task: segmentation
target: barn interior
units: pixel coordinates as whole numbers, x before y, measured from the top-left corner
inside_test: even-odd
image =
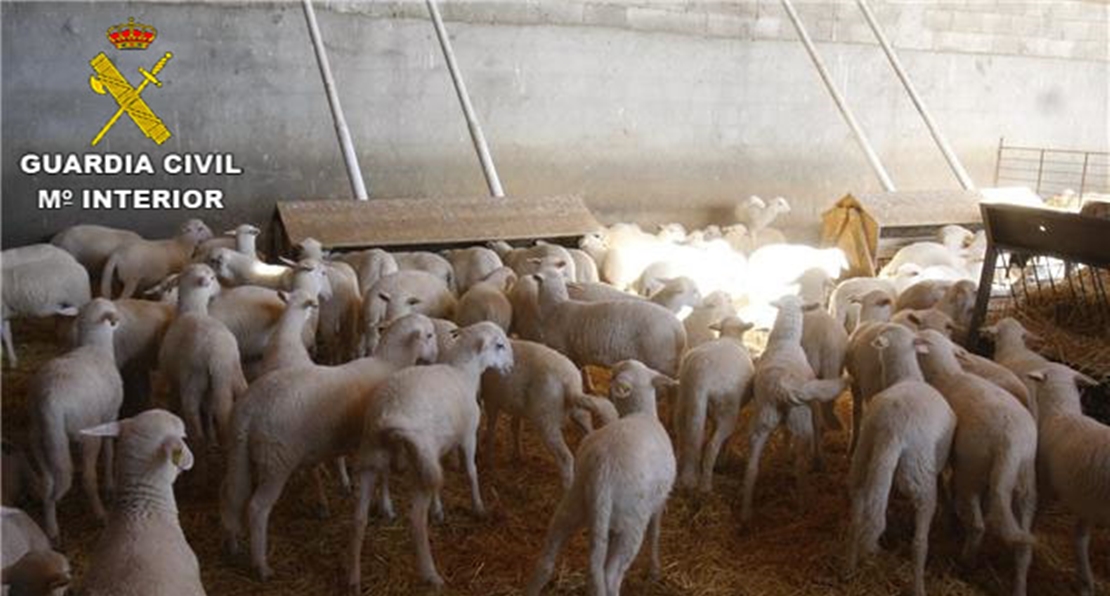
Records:
[[[664,595],[1110,594],[1110,155],[1110,4],[1100,0],[354,0],[55,2],[0,2],[0,164],[4,329],[2,387],[4,585],[13,594],[125,594],[128,582],[154,581],[155,594],[527,594],[561,510],[577,506],[596,514],[591,459],[648,451],[650,438],[625,422],[652,420],[672,453],[630,473],[662,478],[658,567],[652,563],[652,525],[637,517],[630,569],[617,571],[612,593]],[[181,465],[182,451],[151,456],[173,472],[174,520],[197,567],[159,576],[156,564],[117,572],[111,547],[150,539],[120,522],[129,514],[127,421],[114,428],[116,471],[99,462],[103,519],[86,487],[87,428],[135,417],[162,408],[179,417],[192,466]],[[407,449],[385,429],[382,386],[449,361],[477,322],[514,349],[513,367],[486,371],[463,407],[479,421],[431,457],[443,477],[428,481],[416,442],[441,435],[417,423]],[[312,402],[286,422],[308,434],[342,396],[359,395],[354,442],[295,463],[268,520],[265,571],[250,554],[255,501],[238,505],[241,550],[229,550],[228,489],[239,469],[258,491],[267,442],[302,443],[297,433],[256,438],[252,418],[274,420],[295,385]],[[907,446],[928,421],[885,427],[878,412],[900,399],[950,412],[952,424],[930,478],[935,514],[925,517],[905,478],[917,448],[904,446],[883,491],[869,440],[886,432]],[[327,397],[322,379],[375,357],[390,328],[408,316],[436,319],[437,357]],[[562,547],[542,594],[600,593],[592,566],[599,534],[582,522]],[[553,424],[573,455],[572,485],[532,402],[556,374],[521,355],[542,348],[579,373]],[[912,397],[893,397],[884,344],[909,327],[914,339]],[[387,520],[374,508],[360,537],[360,491],[371,469],[393,480],[397,516]],[[655,369],[655,416],[624,412],[630,359]],[[882,492],[877,547],[849,565],[866,487]],[[418,559],[422,495],[433,485],[443,504],[428,529],[436,585]],[[110,365],[77,368],[97,341],[84,325],[99,312],[115,337]],[[304,345],[278,331],[311,277]],[[188,349],[184,322],[199,319],[237,351],[221,361],[215,338]],[[797,381],[770,380],[783,343],[804,350]],[[950,348],[970,389],[954,390],[929,362]],[[737,386],[699,406],[693,386],[721,375],[737,375]],[[232,363],[243,379],[220,403],[217,376],[200,363]],[[430,278],[436,287],[403,302],[405,271]],[[64,573],[26,565],[39,550],[64,556]],[[513,380],[514,404],[497,405],[493,377]],[[995,476],[1020,451],[1025,472],[1008,484]],[[120,346],[148,318],[157,328],[141,346]],[[184,297],[209,274],[219,281],[199,303]],[[719,457],[692,462],[723,426]],[[810,403],[816,383],[839,383],[826,404]],[[978,445],[988,445],[990,468],[968,473]],[[606,533],[610,556],[629,536],[613,525]],[[360,543],[361,581],[352,583],[351,543]],[[231,315],[219,307],[249,294],[258,299]],[[485,512],[472,507],[471,455]],[[194,422],[185,396],[199,383],[200,405]],[[986,532],[976,551],[973,500]],[[675,328],[682,341],[662,346],[659,330]],[[683,475],[704,465],[711,488]],[[999,516],[1017,521],[1019,538],[1000,529]],[[714,349],[729,358],[697,372]],[[764,451],[759,432],[779,413]],[[923,540],[929,546],[923,569],[914,561]],[[816,331],[787,332],[794,317]],[[367,454],[385,444],[384,468]],[[338,426],[313,434],[340,442]],[[437,405],[428,420],[455,420]],[[1006,488],[1005,513],[990,499]],[[615,505],[640,504],[626,492]]]

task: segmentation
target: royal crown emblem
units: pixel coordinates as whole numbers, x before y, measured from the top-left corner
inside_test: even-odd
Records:
[[[117,24],[107,29],[106,36],[111,43],[119,50],[145,50],[155,39],[158,31],[152,26],[136,22],[132,16],[126,24]]]

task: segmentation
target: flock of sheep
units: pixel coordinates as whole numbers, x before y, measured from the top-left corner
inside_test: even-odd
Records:
[[[4,461],[3,580],[13,594],[51,594],[71,583],[55,509],[74,479],[71,443],[79,443],[82,483],[93,515],[107,524],[77,589],[84,594],[203,594],[198,561],[180,529],[172,484],[182,470],[206,477],[215,459],[227,464],[220,486],[220,515],[228,553],[238,553],[245,539],[252,568],[264,580],[275,573],[266,560],[269,513],[294,471],[312,469],[322,511],[327,511],[323,472],[330,466],[357,495],[346,581],[357,592],[369,509],[393,519],[390,474],[413,475],[411,521],[420,578],[442,586],[429,541],[428,516],[442,517],[443,457],[455,457],[468,478],[474,513],[485,515],[477,462],[480,420],[486,418],[483,464],[490,466],[498,417],[509,415],[518,442],[522,420],[551,452],[563,488],[526,594],[542,592],[564,542],[579,528],[588,528],[590,592],[615,596],[647,533],[653,574],[659,574],[660,520],[672,488],[711,492],[717,455],[736,430],[742,408],[751,409],[741,519],[752,519],[761,453],[779,425],[788,430],[800,492],[810,466],[821,465],[823,432],[839,425],[831,404],[849,387],[853,400],[847,569],[878,548],[893,487],[916,507],[913,593],[923,595],[929,528],[939,502],[954,508],[965,531],[964,557],[972,558],[986,532],[1012,546],[1015,559],[1014,594],[1025,594],[1039,484],[1079,518],[1075,539],[1082,592],[1095,590],[1087,549],[1092,527],[1110,525],[1110,429],[1080,412],[1080,387],[1094,380],[1032,352],[1022,325],[1008,318],[985,330],[995,337],[994,361],[964,350],[985,244],[982,235],[949,225],[936,240],[905,246],[877,277],[836,281],[846,264],[841,251],[790,244],[769,224],[790,206],[753,197],[736,208],[741,224],[689,232],[672,224],[653,234],[623,223],[584,237],[578,250],[541,242],[517,248],[498,242],[436,253],[371,250],[329,255],[311,238],[297,246],[299,260],[268,264],[257,256],[258,228],[246,223],[216,239],[204,223],[189,219],[170,240],[146,240],[131,232],[90,225],[73,226],[45,243],[3,251],[3,340],[10,366],[16,364],[11,318],[58,316],[66,320],[72,349],[37,369],[29,390],[31,485],[43,504],[43,528],[9,501],[11,462]],[[611,368],[608,399],[591,394],[585,365]],[[771,328],[765,347],[754,359],[743,339],[751,328]],[[572,422],[588,433],[573,455],[562,432]],[[668,401],[672,420],[659,420],[658,400]],[[99,297],[92,298],[90,279],[99,279]],[[100,491],[114,495],[106,509]]]

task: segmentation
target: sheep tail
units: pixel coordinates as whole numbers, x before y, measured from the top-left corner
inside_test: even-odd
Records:
[[[101,297],[111,299],[113,294],[112,290],[118,258],[114,252],[109,257],[104,266],[100,281],[101,285],[100,292]]]
[[[1002,461],[994,466],[991,472],[989,509],[986,517],[987,526],[995,528],[1002,540],[1010,544],[1024,544],[1031,545],[1035,543],[1035,537],[1028,531],[1022,528],[1015,517],[1013,507],[1013,498],[1016,492],[1026,491],[1028,487],[1018,486],[1021,474],[1022,461],[1014,456],[1018,454],[1011,452],[1001,457]]]
[[[852,458],[849,480],[852,504],[851,523],[852,552],[857,553],[860,548],[866,553],[875,552],[879,538],[885,529],[887,505],[899,459],[902,451],[897,437],[885,432],[876,437],[865,428],[860,443]]]
[[[442,485],[443,474],[437,454],[430,451],[424,443],[417,437],[402,429],[389,429],[384,432],[384,441],[388,445],[394,459],[398,459],[401,453],[408,453],[410,461],[415,469],[422,485],[427,488],[437,489]]]
[[[842,379],[838,378],[836,379],[822,379],[812,380],[805,382],[799,390],[791,391],[792,401],[800,405],[808,403],[812,401],[822,402],[826,402],[834,400],[840,395],[844,388],[844,383]]]
[[[566,392],[566,409],[580,408],[590,412],[602,425],[606,425],[616,420],[618,415],[612,403],[607,400],[592,396],[584,393],[580,390],[576,389],[572,389]]]

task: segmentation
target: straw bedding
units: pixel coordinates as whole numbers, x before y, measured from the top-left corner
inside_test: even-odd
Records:
[[[833,432],[826,438],[828,469],[811,475],[811,492],[798,502],[785,443],[774,439],[765,453],[756,499],[756,519],[750,528],[739,528],[739,496],[746,449],[743,439],[734,439],[721,459],[712,496],[673,495],[665,514],[662,541],[663,576],[660,582],[649,581],[643,556],[631,569],[625,583],[626,595],[874,595],[902,593],[913,577],[909,556],[913,516],[908,504],[894,499],[881,554],[863,564],[854,577],[842,578],[839,571],[848,506],[845,484],[847,434]],[[480,461],[481,482],[490,515],[485,521],[472,517],[463,473],[448,464],[444,494],[447,522],[432,527],[432,548],[449,594],[498,595],[520,593],[542,545],[546,527],[560,492],[554,464],[542,446],[525,431],[524,456],[520,463],[511,463],[507,423],[499,429],[495,469]],[[267,584],[256,582],[243,559],[229,562],[223,555],[216,494],[222,463],[207,481],[187,472],[177,483],[182,526],[201,563],[204,584],[210,595],[274,594],[307,596],[342,593],[342,563],[347,544],[353,500],[329,481],[330,519],[317,518],[310,475],[296,473],[275,509],[270,526],[270,562],[277,575]],[[967,569],[958,564],[959,534],[941,512],[935,523],[926,582],[930,594],[944,596],[1009,594],[1013,567],[1008,550],[988,538],[977,566]],[[428,593],[415,577],[412,543],[405,520],[408,489],[405,479],[398,479],[395,491],[400,519],[392,524],[373,519],[363,556],[364,594],[403,595]],[[1037,519],[1038,544],[1029,579],[1029,595],[1076,594],[1070,536],[1073,518],[1055,506],[1044,506]],[[16,324],[22,365],[3,374],[3,429],[5,438],[21,442],[26,428],[25,387],[32,372],[55,353],[50,324]],[[79,577],[99,531],[79,487],[60,503],[64,549]],[[583,531],[566,546],[547,594],[585,594],[587,541]],[[1093,537],[1091,551],[1100,594],[1110,594],[1110,533],[1100,528]],[[848,421],[849,407],[842,398],[841,418]],[[39,516],[38,504],[26,504],[33,516]],[[571,432],[572,449],[581,437]],[[605,378],[595,378],[596,385],[604,388]]]

